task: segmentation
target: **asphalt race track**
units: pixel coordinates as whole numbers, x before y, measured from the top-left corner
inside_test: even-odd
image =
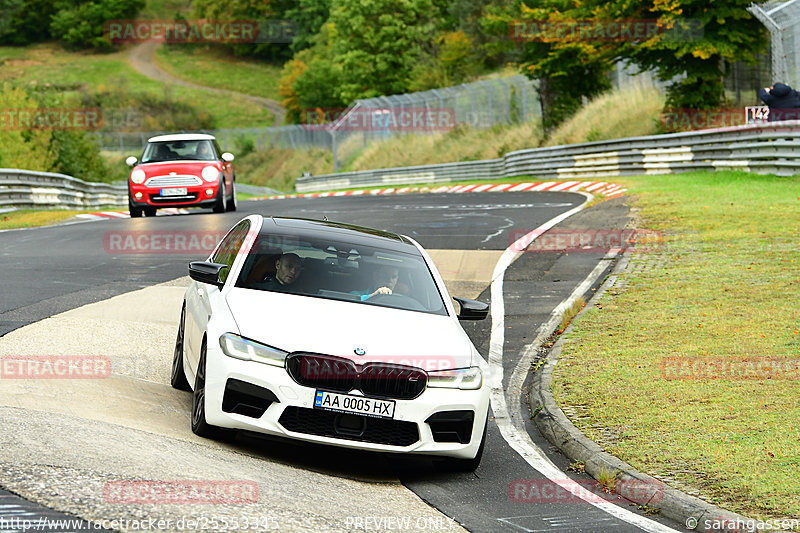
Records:
[[[151,360],[142,354],[139,374],[115,375],[103,381],[38,384],[0,378],[1,471],[0,486],[31,501],[26,502],[0,489],[0,532],[14,530],[2,521],[11,516],[58,516],[34,504],[90,520],[133,517],[171,518],[214,513],[270,515],[261,530],[300,531],[468,531],[574,532],[683,530],[682,526],[657,517],[643,517],[631,503],[613,499],[626,512],[612,513],[575,498],[547,496],[549,482],[507,443],[491,417],[483,462],[474,474],[444,473],[427,459],[376,455],[244,435],[223,443],[196,438],[188,429],[190,395],[170,388],[167,381],[173,345],[166,335],[179,320],[170,303],[183,292],[188,261],[203,259],[209,254],[120,249],[125,237],[169,234],[220,235],[248,213],[318,218],[379,228],[410,235],[430,251],[452,294],[489,301],[493,267],[515,239],[585,202],[582,194],[553,192],[496,193],[329,197],[239,202],[239,212],[219,215],[203,210],[186,215],[73,223],[44,228],[0,232],[3,296],[0,306],[0,356],[16,353],[69,346],[75,356],[83,345],[114,354],[147,349],[156,342],[159,355]],[[561,253],[542,250],[523,254],[506,270],[503,292],[505,311],[502,369],[507,409],[528,421],[531,416],[522,394],[508,385],[522,353],[555,307],[580,284],[603,258],[604,252]],[[258,503],[250,506],[111,505],[102,493],[103,483],[118,479],[251,479],[258,483]],[[556,226],[567,231],[588,228],[608,230],[625,227],[628,211],[620,197],[583,210]],[[590,488],[590,477],[566,471],[569,462],[549,445],[529,422],[526,429],[535,446],[567,476]],[[87,319],[137,323],[135,338],[108,340]],[[463,325],[484,357],[489,351],[492,319]],[[538,488],[538,498],[517,490],[519,486]],[[149,336],[148,319],[160,333]],[[630,510],[640,521],[621,518]],[[190,530],[173,525],[169,530]]]

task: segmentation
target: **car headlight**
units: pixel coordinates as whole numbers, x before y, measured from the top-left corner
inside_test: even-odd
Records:
[[[437,388],[449,388],[467,390],[476,390],[480,388],[482,384],[482,373],[479,367],[472,367],[468,368],[434,371],[428,371],[428,387]]]
[[[259,343],[232,333],[226,333],[220,336],[219,340],[222,351],[228,356],[242,360],[259,362],[275,366],[283,367],[285,359],[288,353],[279,349]]]
[[[213,166],[208,166],[202,169],[201,175],[203,179],[209,182],[212,182],[218,180],[220,176],[220,172],[219,169]]]
[[[144,182],[146,178],[145,172],[141,169],[134,169],[130,175],[130,180],[136,184],[140,184]]]

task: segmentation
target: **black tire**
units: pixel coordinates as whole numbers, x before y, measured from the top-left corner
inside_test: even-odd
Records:
[[[138,218],[142,216],[142,209],[140,208],[134,207],[130,200],[129,201],[129,213],[131,218]]]
[[[485,446],[488,424],[488,414],[484,428],[482,437],[477,454],[473,459],[447,458],[442,463],[443,470],[451,472],[462,472],[467,473],[474,472],[478,467],[481,461]]]
[[[172,387],[179,390],[188,391],[192,390],[186,378],[183,366],[183,354],[185,327],[185,314],[186,310],[184,304],[182,311],[175,346],[171,374],[171,383]]]
[[[238,206],[238,202],[236,198],[235,174],[232,181],[232,189],[231,194],[226,206],[226,210],[229,212],[235,212]]]
[[[146,207],[142,210],[144,210],[144,215],[147,217],[152,217],[156,216],[157,208],[151,207]]]
[[[216,197],[216,202],[213,208],[213,213],[224,213],[226,209],[226,200],[225,196],[226,192],[225,189],[224,178],[222,178],[218,189],[218,193]]]
[[[208,424],[205,417],[205,403],[206,399],[205,390],[206,360],[206,355],[207,351],[205,338],[201,348],[201,354],[197,369],[194,389],[192,397],[191,426],[192,431],[198,436],[215,439],[221,438],[227,435],[227,432],[222,428]]]

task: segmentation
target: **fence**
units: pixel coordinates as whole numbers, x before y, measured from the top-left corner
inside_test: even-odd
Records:
[[[123,186],[86,182],[76,178],[61,174],[13,169],[0,169],[0,206],[31,207],[57,207],[82,209],[113,205],[117,206],[127,204],[127,187]]]
[[[772,81],[786,83],[794,87],[800,86],[800,57],[797,52],[800,45],[800,5],[794,0],[784,1],[771,0],[760,4],[750,6],[748,10],[767,27],[770,33],[771,41]]]
[[[389,113],[396,111],[425,110],[431,111],[445,109],[451,113],[452,121],[449,127],[459,124],[482,128],[494,125],[524,122],[541,114],[535,82],[522,75],[482,81],[446,88],[414,93],[358,100],[346,110],[335,121],[323,124],[299,125],[259,128],[224,129],[204,132],[214,134],[225,150],[238,151],[245,142],[252,143],[256,149],[275,147],[282,148],[320,148],[334,151],[335,170],[338,170],[338,151],[344,142],[355,136],[365,146],[369,141],[409,132],[401,128],[391,128],[386,120],[385,127],[345,128],[353,113],[363,113],[365,109],[372,113]],[[142,150],[148,138],[157,135],[162,132],[93,132],[101,150],[137,153]],[[441,129],[429,129],[429,133]]]
[[[794,175],[800,168],[800,121],[787,121],[782,123],[758,124],[712,130],[649,136],[534,149],[512,152],[499,159],[342,173],[298,178],[296,186],[297,192],[309,192],[339,188],[387,186],[416,183],[444,183],[458,180],[481,179],[488,180],[526,175],[535,180],[606,179],[625,175],[666,174],[698,170],[740,169],[760,173],[774,173],[780,175]]]

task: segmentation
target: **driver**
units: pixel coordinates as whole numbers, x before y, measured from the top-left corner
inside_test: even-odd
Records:
[[[213,154],[212,153],[208,142],[204,141],[199,143],[196,149],[196,154],[197,158],[202,159],[212,159]]]
[[[373,274],[373,284],[371,288],[364,291],[353,291],[353,294],[359,295],[363,301],[380,294],[392,294],[397,284],[399,277],[399,268],[391,266],[382,266]]]

